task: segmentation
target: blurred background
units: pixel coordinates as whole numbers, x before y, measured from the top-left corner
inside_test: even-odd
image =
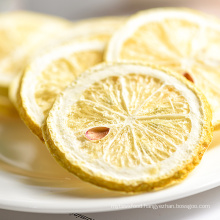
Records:
[[[75,20],[86,18],[103,16],[118,15],[128,15],[144,9],[158,7],[188,7],[200,10],[213,15],[220,17],[220,0],[0,0],[0,11],[21,10],[27,10],[55,15],[63,17],[68,19]]]

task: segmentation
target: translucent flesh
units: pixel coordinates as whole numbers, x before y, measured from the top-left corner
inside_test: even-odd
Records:
[[[121,167],[135,167],[140,165],[157,163],[171,156],[176,150],[179,145],[186,141],[191,129],[191,121],[188,116],[190,111],[189,106],[185,98],[173,86],[164,84],[158,79],[146,75],[138,74],[129,74],[125,76],[120,76],[109,77],[93,84],[89,89],[85,90],[77,102],[73,104],[67,122],[69,127],[76,138],[76,143],[80,141],[79,149],[91,161],[97,158],[102,158],[107,163],[112,166]],[[110,128],[108,134],[99,140],[91,141],[86,136],[86,132],[90,129],[96,127],[105,127]]]
[[[150,22],[138,28],[135,33],[124,42],[121,49],[120,58],[132,60],[141,60],[155,63],[159,65],[165,66],[181,74],[188,73],[192,76],[195,84],[203,91],[212,107],[213,111],[213,121],[220,120],[220,40],[220,31],[209,27],[200,26],[192,21],[188,21],[179,19],[178,18],[172,19],[167,18],[162,21],[164,22]]]
[[[38,81],[36,85],[35,92],[36,90],[35,97],[36,101],[38,105],[42,110],[46,116],[58,94],[78,76],[82,72],[90,67],[102,62],[103,58],[103,51],[85,51],[83,52],[77,52],[68,57],[57,60],[52,62],[37,79]]]

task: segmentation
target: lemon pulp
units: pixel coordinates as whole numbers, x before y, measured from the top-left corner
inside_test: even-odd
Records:
[[[138,74],[131,74],[121,77],[115,76],[104,79],[94,84],[84,92],[77,102],[73,105],[68,117],[68,125],[72,130],[76,136],[76,140],[81,140],[82,142],[80,149],[94,159],[103,158],[109,164],[119,167],[134,167],[145,164],[155,164],[171,156],[176,150],[177,146],[186,141],[191,129],[191,122],[188,116],[190,110],[186,100],[172,85],[164,85],[159,79],[149,76]],[[109,134],[102,139],[96,142],[85,140],[85,131],[93,127],[106,127],[110,128]]]

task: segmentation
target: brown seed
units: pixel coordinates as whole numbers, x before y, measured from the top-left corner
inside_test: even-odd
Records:
[[[96,127],[89,129],[85,134],[86,137],[90,140],[99,140],[105,137],[109,132],[110,128],[104,127]]]
[[[183,75],[185,78],[193,83],[194,83],[194,81],[192,77],[189,73],[185,72]]]

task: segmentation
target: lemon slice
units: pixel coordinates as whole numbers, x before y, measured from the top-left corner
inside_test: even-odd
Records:
[[[184,78],[155,67],[129,63],[117,63],[113,64],[101,64],[84,73],[57,98],[43,127],[44,139],[51,153],[61,165],[84,180],[109,189],[131,192],[148,191],[161,188],[181,181],[197,165],[210,142],[212,137],[211,112],[210,107],[206,100],[205,96]]]
[[[8,96],[8,87],[11,82],[14,78],[23,68],[32,54],[46,39],[50,39],[57,35],[59,35],[65,30],[69,29],[72,24],[64,19],[28,12],[24,12],[15,12],[5,13],[0,15],[0,32],[1,36],[0,41],[0,95]]]
[[[214,18],[190,9],[163,8],[157,9],[147,10],[139,13],[130,18],[126,24],[112,37],[106,55],[106,61],[129,60],[138,60],[148,62],[152,62],[158,65],[164,66],[174,71],[184,75],[198,86],[206,96],[211,105],[213,112],[213,123],[216,128],[220,128],[220,47],[220,21]]]

